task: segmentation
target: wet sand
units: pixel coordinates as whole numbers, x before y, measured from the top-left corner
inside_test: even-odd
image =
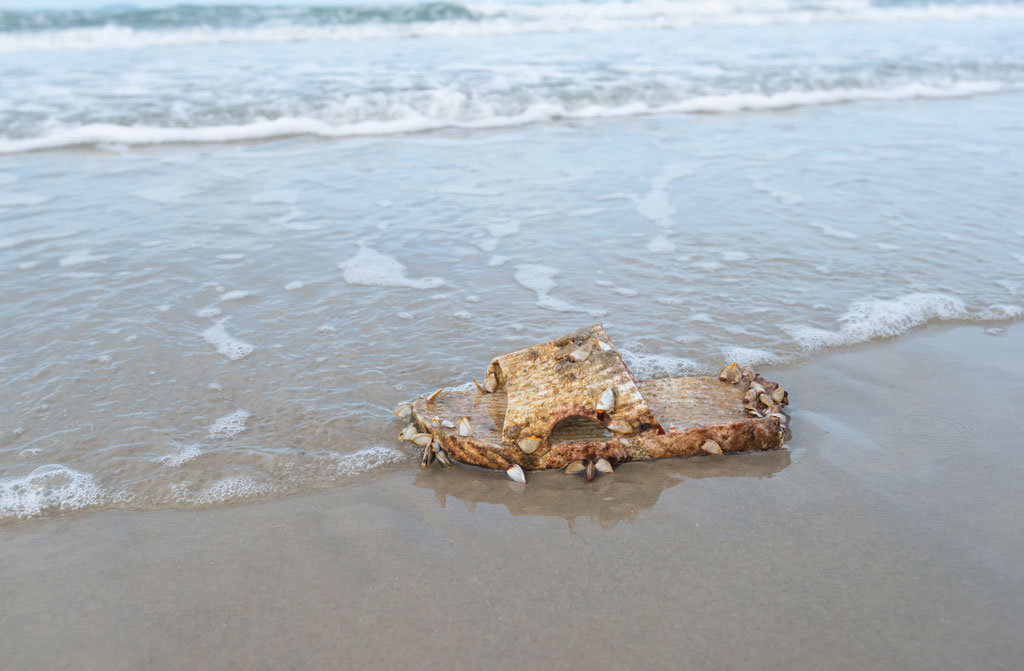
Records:
[[[1024,324],[993,337],[982,326],[930,327],[896,339],[818,355],[805,362],[764,371],[793,390],[793,438],[788,451],[625,465],[591,485],[557,473],[536,474],[524,488],[497,474],[467,468],[425,472],[410,468],[327,491],[199,510],[107,511],[6,524],[0,527],[0,657],[9,669],[352,668],[573,668],[1010,669],[1024,659],[1024,537],[1019,399],[1024,398]]]

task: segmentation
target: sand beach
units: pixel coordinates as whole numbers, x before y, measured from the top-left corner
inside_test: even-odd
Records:
[[[49,10],[23,0],[0,0],[0,653],[3,669],[286,669],[356,668],[1018,669],[1024,656],[1024,505],[1017,405],[1024,392],[1024,11],[1022,2],[843,0],[723,3],[683,0],[304,5],[301,1],[96,7],[86,0],[54,0]],[[557,472],[528,472],[525,485],[482,468],[422,469],[392,409],[438,389],[472,390],[492,359],[599,322],[638,379],[714,375],[729,361],[752,367],[789,389],[792,436],[786,450],[621,464],[592,483]]]
[[[1019,633],[1024,620],[1019,445],[1012,400],[1024,394],[1024,330],[1017,324],[995,338],[978,327],[936,327],[770,371],[802,394],[792,410],[795,437],[787,451],[626,464],[592,484],[555,472],[533,475],[525,488],[499,474],[461,467],[448,472],[405,468],[321,492],[202,510],[110,511],[72,515],[0,528],[0,575],[6,588],[0,642],[11,668],[97,669],[397,667],[438,668],[855,668],[1012,669],[1024,653]]]

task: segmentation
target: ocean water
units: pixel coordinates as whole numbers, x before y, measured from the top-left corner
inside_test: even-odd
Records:
[[[161,10],[5,11],[0,19],[0,522],[103,507],[197,506],[337,486],[391,468],[414,468],[412,452],[393,441],[400,427],[389,411],[401,400],[479,377],[492,357],[601,320],[640,377],[705,373],[733,360],[765,367],[890,338],[931,322],[975,323],[995,337],[1024,311],[1024,3],[810,2],[658,2],[373,5],[326,8],[182,7]]]

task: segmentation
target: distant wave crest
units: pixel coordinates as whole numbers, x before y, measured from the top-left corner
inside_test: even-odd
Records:
[[[319,41],[344,41],[385,38],[563,32],[597,32],[638,29],[677,29],[703,25],[805,24],[823,22],[890,22],[914,20],[939,20],[954,21],[1024,17],[1024,4],[1015,2],[977,3],[872,3],[867,0],[761,0],[757,2],[710,0],[641,0],[635,2],[607,1],[536,4],[500,3],[461,4],[442,2],[374,6],[354,5],[330,7],[182,6],[159,9],[48,11],[0,11],[0,52],[48,50],[137,48],[197,44],[236,43],[277,43]]]

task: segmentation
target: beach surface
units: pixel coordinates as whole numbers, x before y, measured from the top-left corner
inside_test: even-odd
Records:
[[[0,578],[4,587],[0,640],[6,666],[13,669],[346,668],[569,668],[1012,669],[1024,655],[1023,503],[1017,400],[1024,396],[1024,324],[1002,329],[942,325],[764,370],[792,390],[792,440],[787,451],[626,464],[591,484],[557,472],[533,474],[524,488],[503,475],[465,467],[422,472],[410,464],[321,491],[211,508],[80,512],[0,526]]]

